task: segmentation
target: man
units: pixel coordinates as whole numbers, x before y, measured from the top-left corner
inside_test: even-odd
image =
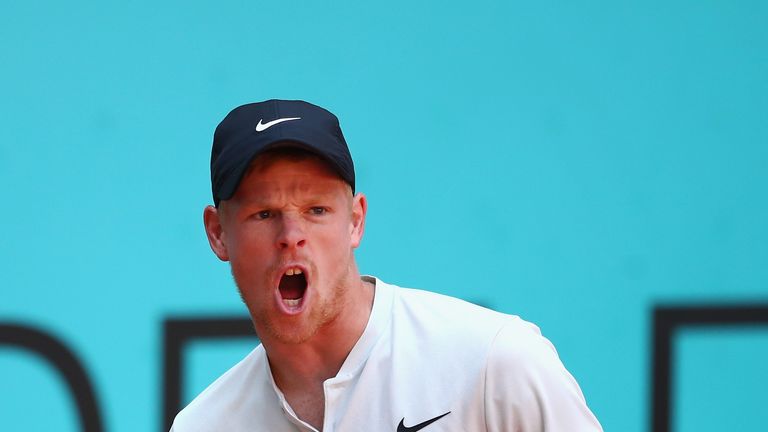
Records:
[[[214,135],[211,165],[214,205],[204,209],[204,224],[211,247],[219,259],[229,262],[236,283],[262,344],[217,380],[176,416],[172,431],[384,431],[395,432],[438,431],[601,431],[600,425],[587,407],[578,385],[562,365],[553,347],[531,323],[442,295],[392,286],[374,277],[360,276],[353,253],[363,238],[367,205],[366,196],[355,192],[354,166],[336,117],[328,111],[302,101],[273,100],[237,107],[219,124]]]

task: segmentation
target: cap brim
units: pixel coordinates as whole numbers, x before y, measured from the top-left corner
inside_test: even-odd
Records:
[[[216,207],[221,202],[232,198],[249,167],[256,158],[267,151],[284,148],[295,148],[307,151],[316,155],[329,164],[339,176],[341,179],[350,184],[354,193],[354,184],[347,178],[343,172],[339,163],[326,155],[318,148],[305,140],[293,137],[281,137],[281,138],[256,149],[248,158],[243,158],[241,163],[232,170],[232,173],[220,187],[218,193],[218,202],[215,202]]]

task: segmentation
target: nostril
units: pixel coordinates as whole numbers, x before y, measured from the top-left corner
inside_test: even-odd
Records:
[[[283,235],[279,237],[277,243],[280,248],[299,247],[303,247],[306,242],[306,238],[302,235],[298,235],[296,233],[290,234]]]
[[[301,218],[301,215],[296,215],[291,212],[282,212],[279,218],[277,218],[278,227],[279,231],[277,233],[277,243],[280,248],[290,248],[303,246],[306,239],[305,225]]]

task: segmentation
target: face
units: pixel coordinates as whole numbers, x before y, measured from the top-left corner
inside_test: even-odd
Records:
[[[211,247],[220,259],[230,262],[233,276],[253,319],[257,332],[262,339],[269,338],[285,343],[300,343],[308,340],[325,326],[342,316],[354,296],[351,291],[359,290],[359,278],[352,251],[359,245],[363,232],[366,207],[365,198],[361,193],[353,197],[349,186],[321,161],[314,158],[279,158],[263,156],[256,160],[240,184],[233,198],[221,203],[218,210],[209,206],[205,211],[205,223]]]

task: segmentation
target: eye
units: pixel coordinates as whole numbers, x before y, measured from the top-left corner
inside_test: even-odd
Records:
[[[322,215],[327,213],[327,209],[323,207],[311,207],[310,210],[310,214],[315,215]]]
[[[273,214],[268,210],[263,210],[255,213],[254,213],[253,217],[260,220],[267,219]]]

